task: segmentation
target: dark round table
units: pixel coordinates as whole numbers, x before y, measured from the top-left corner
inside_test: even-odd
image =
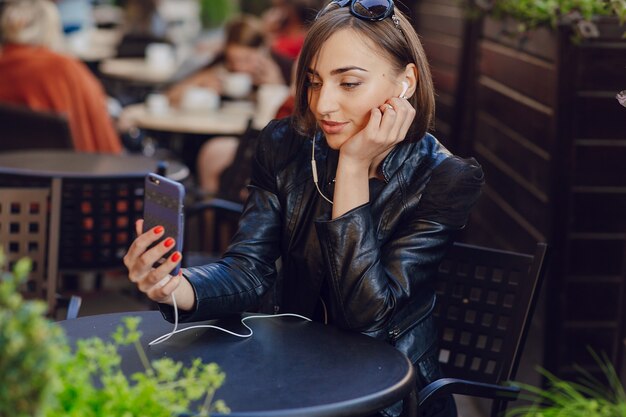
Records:
[[[194,358],[217,363],[226,374],[225,384],[215,393],[215,399],[223,399],[231,410],[230,417],[360,416],[369,415],[387,407],[404,398],[411,392],[415,383],[415,375],[411,363],[404,355],[388,344],[358,333],[342,331],[333,327],[292,317],[274,317],[245,321],[255,332],[250,338],[242,339],[214,329],[195,329],[175,335],[161,344],[148,347],[148,342],[172,330],[173,325],[165,321],[159,312],[119,313],[84,317],[60,322],[71,342],[93,336],[108,337],[120,323],[122,317],[131,315],[143,318],[139,328],[143,332],[142,343],[150,359],[168,357],[188,363]],[[143,370],[133,346],[120,348],[123,372],[127,374]],[[208,322],[238,333],[248,333],[240,322],[240,316]],[[199,324],[194,322],[180,327]]]
[[[122,176],[133,176],[142,177],[151,172],[156,172],[159,160],[141,155],[118,155],[98,153],[87,153],[70,150],[25,150],[0,153],[0,173],[62,178],[90,178]],[[189,175],[189,170],[184,164],[174,161],[167,161],[166,175],[173,180],[181,181]]]

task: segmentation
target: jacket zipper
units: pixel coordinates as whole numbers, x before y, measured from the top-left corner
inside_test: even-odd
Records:
[[[434,295],[430,306],[425,310],[419,310],[410,315],[404,319],[397,325],[391,328],[388,332],[388,341],[395,347],[397,340],[414,327],[416,326],[432,312],[434,308],[436,299]],[[420,319],[416,321],[416,319]]]

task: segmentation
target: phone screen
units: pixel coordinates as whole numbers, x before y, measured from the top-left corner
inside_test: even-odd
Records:
[[[158,225],[164,226],[165,232],[163,237],[149,247],[152,247],[170,237],[174,238],[176,242],[172,249],[159,261],[155,264],[155,268],[175,251],[182,252],[184,215],[183,212],[183,202],[185,191],[183,186],[179,183],[156,174],[148,174],[145,180],[144,203],[144,217],[143,230],[144,232]],[[177,265],[175,269],[171,272],[172,276],[178,274],[181,265]]]

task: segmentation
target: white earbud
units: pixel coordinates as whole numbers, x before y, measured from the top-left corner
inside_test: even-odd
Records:
[[[402,98],[406,99],[409,98],[405,96],[405,95],[408,90],[410,85],[408,81],[404,80],[402,83],[403,88],[402,92],[399,97]]]

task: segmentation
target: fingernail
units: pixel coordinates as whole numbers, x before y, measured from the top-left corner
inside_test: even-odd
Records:
[[[171,256],[171,260],[174,262],[178,262],[180,260],[181,256],[182,255],[178,252],[176,252]]]
[[[164,246],[168,248],[172,246],[174,243],[174,239],[172,238],[167,238],[164,243]]]
[[[156,228],[155,226],[154,232],[155,234],[159,234],[163,232],[164,230],[165,229],[161,226],[157,226]]]

